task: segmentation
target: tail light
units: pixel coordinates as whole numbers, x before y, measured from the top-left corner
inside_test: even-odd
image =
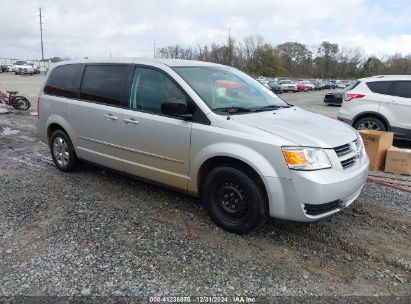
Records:
[[[350,101],[354,99],[359,99],[365,97],[365,95],[363,94],[347,93],[345,93],[344,96],[344,100],[346,101]]]
[[[38,120],[40,117],[40,97],[38,97],[37,102],[37,115],[36,116]]]

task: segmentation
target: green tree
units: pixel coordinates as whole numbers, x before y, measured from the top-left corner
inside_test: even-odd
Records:
[[[375,75],[384,74],[385,72],[385,66],[383,62],[379,59],[376,57],[369,57],[364,64],[362,68],[362,76],[371,76]]]
[[[331,43],[327,41],[323,41],[318,48],[317,52],[317,56],[315,62],[318,67],[320,72],[321,78],[336,78],[336,70],[337,56],[339,48],[338,44]]]
[[[312,52],[303,44],[296,42],[287,42],[276,46],[275,50],[280,56],[284,65],[284,68],[288,71],[290,75],[299,76],[306,75],[310,73],[310,67],[312,63]]]

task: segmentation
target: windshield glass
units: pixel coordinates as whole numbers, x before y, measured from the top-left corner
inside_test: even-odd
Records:
[[[25,61],[16,61],[16,63],[14,64],[19,65],[25,65],[28,63]]]
[[[268,89],[252,78],[236,69],[232,68],[216,67],[196,67],[175,67],[173,68],[190,86],[212,110],[221,111],[232,109],[255,110],[272,106],[275,107],[288,107],[289,105],[284,101]]]
[[[284,80],[279,82],[282,84],[293,84],[295,83],[289,80]]]

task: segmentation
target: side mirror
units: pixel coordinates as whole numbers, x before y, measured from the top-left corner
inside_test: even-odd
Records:
[[[180,117],[186,119],[190,119],[194,116],[189,112],[187,101],[180,99],[166,99],[162,101],[161,106],[161,113],[172,116]]]

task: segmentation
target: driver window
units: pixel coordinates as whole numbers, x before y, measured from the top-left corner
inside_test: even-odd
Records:
[[[130,108],[154,113],[161,113],[161,104],[164,99],[186,99],[183,93],[172,81],[161,72],[151,69],[138,67],[135,72],[132,87],[132,91],[130,97]]]

